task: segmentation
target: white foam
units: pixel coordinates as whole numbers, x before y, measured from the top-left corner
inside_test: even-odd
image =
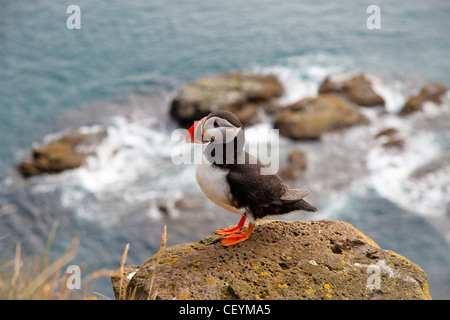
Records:
[[[402,207],[422,215],[431,216],[445,215],[446,198],[445,191],[449,187],[444,185],[450,182],[444,173],[435,173],[443,179],[430,176],[418,180],[411,178],[411,174],[417,168],[439,157],[443,151],[441,147],[435,140],[435,134],[425,131],[414,131],[414,128],[402,129],[408,131],[403,148],[397,148],[391,149],[380,146],[374,146],[369,152],[367,158],[367,167],[369,171],[369,182],[377,191],[382,196]]]
[[[393,81],[388,84],[384,82],[382,78],[371,74],[366,74],[366,77],[371,81],[372,85],[372,89],[385,100],[385,107],[388,112],[395,113],[399,112],[403,106],[406,101],[406,98],[402,92],[404,86],[404,82],[399,80]]]
[[[279,63],[269,67],[263,67],[255,68],[256,72],[275,75],[280,81],[284,88],[284,92],[283,96],[279,98],[278,103],[284,105],[293,103],[305,97],[316,96],[320,85],[326,77],[331,74],[341,74],[347,70],[352,63],[348,58],[337,56],[324,52],[317,52],[299,56],[295,56],[280,60]]]
[[[317,94],[319,84],[316,81],[303,78],[301,72],[293,70],[287,67],[279,66],[273,66],[275,67],[267,68],[263,71],[266,73],[276,75],[279,80],[282,84],[284,89],[284,93],[282,97],[278,101],[281,105],[285,105],[293,103],[305,97],[314,96]]]
[[[78,169],[66,171],[59,175],[47,177],[44,185],[35,189],[45,192],[52,185],[58,186],[61,191],[61,204],[74,210],[80,218],[100,221],[104,224],[119,223],[121,215],[128,214],[126,206],[134,207],[147,206],[147,213],[150,218],[157,218],[159,209],[154,205],[155,201],[163,201],[173,216],[177,216],[173,201],[181,197],[179,190],[192,188],[195,183],[194,166],[177,166],[171,162],[171,154],[172,148],[177,146],[176,142],[171,142],[169,132],[155,127],[153,119],[131,120],[117,116],[107,128],[108,136],[98,145],[94,154],[86,158],[85,163]],[[112,207],[115,213],[110,213]]]

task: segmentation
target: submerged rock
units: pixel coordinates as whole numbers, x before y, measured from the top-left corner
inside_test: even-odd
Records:
[[[378,132],[374,137],[376,139],[382,141],[382,147],[387,148],[401,148],[404,146],[405,142],[404,138],[401,137],[398,130],[394,128],[387,128]]]
[[[301,150],[294,150],[290,152],[288,160],[288,165],[279,172],[279,174],[282,179],[293,180],[298,178],[303,175],[307,168],[307,159],[305,153]]]
[[[305,98],[293,104],[288,106],[277,112],[274,127],[280,130],[280,134],[293,139],[319,139],[322,133],[345,128],[360,124],[368,124],[369,120],[361,113],[340,98],[328,95],[321,94],[314,98]]]
[[[156,272],[155,280],[151,292],[158,299],[431,299],[428,289],[427,277],[420,267],[403,257],[391,251],[382,249],[373,241],[351,225],[340,221],[322,220],[318,221],[262,221],[257,224],[250,238],[242,243],[229,247],[223,247],[220,242],[220,236],[213,234],[196,243],[181,244],[170,247],[165,250],[155,271],[156,254],[140,267],[129,268],[130,272],[122,276],[123,282],[121,287],[117,277],[121,274],[116,272],[112,278],[114,291],[117,298],[121,288],[125,288],[125,297],[137,299],[148,299],[152,275]]]
[[[193,122],[207,115],[211,112],[221,109],[233,112],[239,117],[244,126],[256,123],[257,119],[257,111],[260,106],[273,98],[281,96],[283,92],[283,88],[279,81],[273,76],[254,74],[242,72],[233,72],[228,74],[199,79],[194,81],[180,89],[172,101],[170,109],[171,116],[178,121],[181,126],[187,127],[193,124]]]
[[[401,110],[398,115],[405,116],[409,115],[418,111],[422,111],[424,102],[442,103],[441,97],[448,89],[447,87],[441,84],[437,83],[428,83],[421,89],[420,93],[414,96],[410,97]]]
[[[343,81],[334,81],[328,76],[321,85],[319,89],[319,93],[328,93],[339,94],[344,96],[350,101],[361,106],[375,106],[384,105],[385,103],[384,99],[373,90],[371,82],[365,76],[361,74],[350,79]]]
[[[33,147],[32,152],[32,161],[24,161],[18,165],[17,169],[21,173],[23,177],[28,177],[36,175],[40,175],[45,173],[52,174],[56,174],[65,170],[77,168],[81,166],[86,156],[92,154],[95,150],[96,146],[107,136],[107,129],[101,129],[90,132],[83,132],[79,130],[64,132],[44,146]]]

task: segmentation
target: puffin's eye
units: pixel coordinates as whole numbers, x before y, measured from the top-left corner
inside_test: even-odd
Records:
[[[214,128],[220,127],[219,126],[219,125],[217,121],[218,120],[214,121]]]

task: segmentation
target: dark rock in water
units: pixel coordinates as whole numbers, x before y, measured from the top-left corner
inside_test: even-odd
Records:
[[[255,74],[240,72],[234,72],[228,74],[199,79],[181,88],[172,101],[170,111],[171,116],[183,127],[189,127],[194,121],[198,120],[212,112],[220,109],[234,112],[239,118],[244,126],[256,123],[257,119],[257,111],[260,106],[274,98],[281,96],[283,92],[283,88],[279,81],[273,76]]]
[[[45,173],[54,174],[59,173],[65,170],[77,168],[82,164],[84,157],[81,155],[76,153],[73,148],[69,144],[57,142],[54,142],[39,148],[33,150],[33,162],[23,162],[19,165],[18,170],[25,178],[34,175],[39,175]]]
[[[201,197],[200,199],[198,194],[183,194],[182,198],[177,199],[174,204],[176,209],[182,211],[193,211],[198,212],[202,207],[202,199]]]
[[[439,83],[429,83],[424,86],[421,90],[419,94],[414,96],[410,97],[401,110],[398,115],[405,116],[409,115],[418,111],[423,111],[423,103],[427,102],[442,103],[441,97],[449,88]]]
[[[351,225],[342,221],[321,220],[319,221],[263,221],[258,223],[249,239],[235,246],[223,247],[220,242],[220,236],[213,234],[196,243],[179,244],[165,249],[155,270],[156,255],[137,268],[133,266],[130,271],[122,276],[122,287],[118,278],[121,272],[117,272],[112,276],[113,288],[117,299],[121,287],[125,288],[125,298],[148,299],[151,279],[155,271],[155,278],[150,296],[156,295],[156,299],[348,299],[431,299],[426,274],[421,268],[407,259],[391,251],[382,249],[373,241]]]
[[[397,129],[393,128],[388,128],[382,130],[375,135],[375,139],[379,139],[379,140],[383,139],[382,146],[385,148],[391,148],[395,147],[397,148],[401,148],[404,146],[405,142],[403,138],[399,137],[399,133]]]
[[[32,151],[32,161],[24,161],[18,165],[18,170],[24,178],[45,173],[52,174],[56,174],[66,170],[80,167],[86,156],[92,154],[97,146],[107,135],[106,128],[98,131],[86,133],[75,131],[66,132],[47,144],[41,147],[34,147]]]
[[[338,130],[360,124],[368,124],[369,120],[362,114],[346,102],[339,98],[333,96],[320,94],[315,98],[305,98],[293,104],[288,106],[277,112],[274,127],[280,130],[280,134],[293,139],[316,139],[320,138],[321,134],[328,131]]]
[[[418,180],[422,179],[428,175],[433,173],[435,174],[446,167],[448,167],[450,163],[450,152],[447,152],[447,153],[443,155],[437,159],[431,161],[421,166],[417,167],[414,171],[410,173],[410,177]]]
[[[394,135],[398,133],[398,130],[394,128],[389,128],[379,131],[375,136],[376,140],[377,139],[384,136],[390,136]]]
[[[384,99],[380,96],[373,90],[371,82],[363,75],[359,75],[344,81],[334,81],[328,76],[321,85],[319,89],[319,93],[330,93],[342,95],[352,102],[361,106],[375,106],[384,105],[385,103]]]
[[[305,153],[301,150],[293,150],[289,155],[288,166],[282,169],[279,174],[283,179],[292,180],[301,177],[304,173],[307,167],[307,161]]]
[[[383,147],[386,148],[400,148],[404,147],[405,141],[402,139],[397,139],[393,138],[395,139],[391,139],[382,144]]]

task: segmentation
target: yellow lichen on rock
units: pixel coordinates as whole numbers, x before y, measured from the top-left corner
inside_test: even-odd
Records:
[[[373,241],[351,225],[340,221],[326,220],[317,221],[274,221],[257,223],[250,239],[231,247],[222,247],[219,235],[212,235],[200,241],[201,249],[189,250],[194,244],[177,245],[166,249],[158,266],[153,292],[157,292],[158,299],[269,299],[430,299],[427,278],[422,269],[405,258],[388,250],[383,250]],[[148,295],[148,285],[155,261],[154,256],[140,267],[130,281],[126,290],[134,294],[135,299],[146,299]],[[369,285],[371,277],[379,277],[380,289],[374,289]],[[371,270],[379,270],[378,274],[367,272]]]

